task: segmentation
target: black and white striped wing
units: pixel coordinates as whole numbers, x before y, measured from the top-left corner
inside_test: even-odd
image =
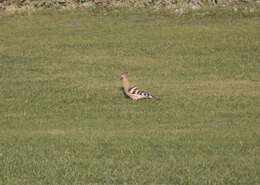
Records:
[[[130,88],[129,87],[128,94],[130,97],[131,98],[137,100],[137,99],[148,98],[153,98],[153,96],[149,93],[145,91],[144,91],[139,88],[135,86],[134,86]]]

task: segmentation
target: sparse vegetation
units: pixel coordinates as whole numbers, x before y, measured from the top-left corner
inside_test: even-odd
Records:
[[[180,11],[196,10],[205,8],[227,8],[225,7],[237,8],[241,7],[248,8],[259,8],[260,2],[259,0],[0,0],[0,9],[7,10],[12,10],[16,9],[18,11],[22,11],[26,10],[26,11],[34,9],[57,8],[69,9],[82,8],[147,8],[156,10],[161,9],[168,9]]]
[[[32,16],[4,16],[0,18],[0,185],[47,185],[125,184],[206,185],[258,185],[260,174],[260,54],[260,18],[257,13],[244,16],[237,16],[227,11],[217,11],[202,16],[198,14],[189,14],[179,17],[166,12],[134,11],[79,11],[45,11],[36,13]],[[133,102],[125,98],[119,88],[119,76],[122,71],[128,71],[132,80],[142,87],[161,97],[161,101],[147,101]]]

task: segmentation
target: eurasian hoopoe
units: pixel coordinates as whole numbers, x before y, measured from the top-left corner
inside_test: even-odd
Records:
[[[142,90],[136,86],[130,86],[128,79],[127,72],[125,72],[121,74],[121,78],[120,78],[122,85],[123,90],[125,95],[129,97],[133,100],[137,100],[147,98],[152,99],[150,98],[159,99],[157,98],[156,98],[149,93]]]

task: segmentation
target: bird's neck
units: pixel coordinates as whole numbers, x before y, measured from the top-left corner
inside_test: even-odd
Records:
[[[125,92],[127,92],[129,88],[129,81],[126,79],[122,81],[122,86]]]

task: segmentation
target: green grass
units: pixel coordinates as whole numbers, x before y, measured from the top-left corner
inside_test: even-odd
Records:
[[[0,185],[48,185],[125,184],[222,185],[258,185],[260,180],[260,16],[245,17],[241,16],[220,15],[201,17],[188,16],[178,17],[162,13],[136,12],[115,12],[100,13],[77,11],[51,12],[47,11],[30,16],[0,16]],[[142,101],[134,102],[125,98],[120,90],[119,76],[122,71],[128,71],[130,81],[160,97],[161,101]]]

